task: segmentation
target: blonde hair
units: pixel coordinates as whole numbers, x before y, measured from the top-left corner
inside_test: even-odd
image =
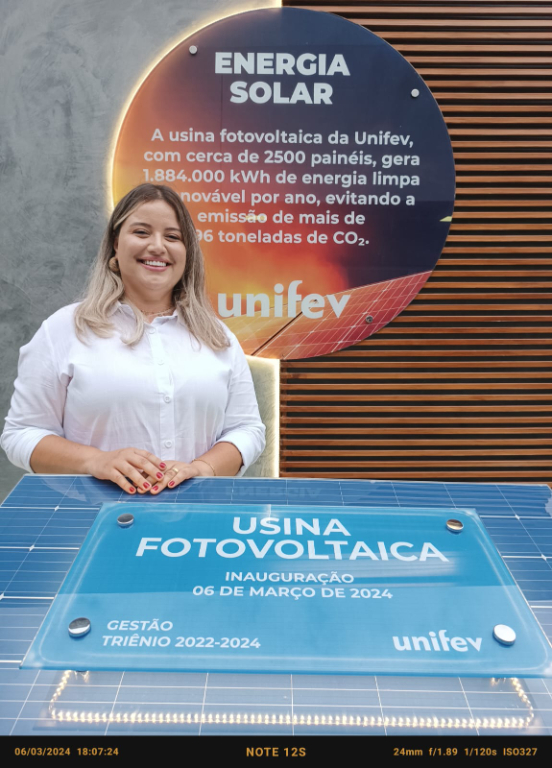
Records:
[[[82,300],[75,312],[74,320],[77,337],[84,342],[87,330],[102,338],[112,337],[115,328],[109,318],[124,295],[124,285],[120,275],[110,269],[109,262],[115,255],[114,244],[124,222],[139,205],[156,200],[162,200],[173,208],[180,227],[186,251],[186,263],[183,276],[173,289],[173,297],[179,318],[196,339],[216,351],[228,347],[230,342],[206,295],[204,262],[194,225],[190,215],[177,193],[169,187],[145,183],[134,188],[118,202],[109,221],[97,256],[92,266]],[[130,337],[122,339],[125,344],[134,345],[142,338],[145,330],[144,316],[138,308],[128,302],[135,315],[136,321],[135,331]]]

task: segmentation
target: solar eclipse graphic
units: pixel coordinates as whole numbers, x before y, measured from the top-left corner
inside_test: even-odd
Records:
[[[194,219],[206,261],[208,293],[220,317],[237,336],[247,354],[284,359],[296,359],[327,354],[367,338],[396,317],[421,289],[437,262],[448,232],[454,204],[454,165],[449,135],[435,99],[411,65],[386,42],[358,25],[326,13],[288,8],[246,12],[211,24],[177,45],[154,67],[138,89],[122,121],[113,157],[112,188],[114,201],[143,181],[170,185],[178,192]]]

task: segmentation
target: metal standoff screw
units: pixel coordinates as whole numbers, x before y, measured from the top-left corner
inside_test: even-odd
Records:
[[[197,46],[193,45],[192,44],[189,48],[189,52],[191,55],[195,55],[196,54],[198,50]]]
[[[463,523],[459,520],[455,519],[448,519],[446,525],[448,530],[454,533],[458,533],[462,531],[464,527]]]
[[[77,638],[82,637],[89,633],[91,628],[91,623],[89,619],[84,617],[81,617],[74,620],[69,624],[68,628],[69,634],[73,637]]]
[[[420,95],[420,91],[417,89],[413,89],[411,92],[411,96],[414,98],[416,98]]]
[[[495,640],[504,645],[508,646],[513,645],[516,639],[516,634],[514,630],[510,627],[506,625],[498,624],[493,629],[493,636]]]
[[[134,522],[134,516],[129,513],[123,513],[117,518],[117,522],[120,527],[125,528],[132,526]]]
[[[365,322],[368,323],[368,324],[373,322],[373,316],[368,315],[365,319]]]

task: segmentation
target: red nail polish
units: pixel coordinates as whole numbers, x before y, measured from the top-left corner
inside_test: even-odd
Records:
[[[158,492],[158,487],[156,484],[154,487],[153,485],[152,491],[156,492],[157,490]]]
[[[163,462],[161,463],[159,464],[161,465],[159,465],[161,469],[165,469],[166,468],[166,464]]]
[[[170,481],[168,484],[168,486],[172,488],[174,485],[174,481]]]
[[[129,492],[133,494],[133,493],[137,492],[136,491],[134,487],[130,487],[129,490]]]
[[[157,473],[156,476],[158,479],[162,479],[163,478],[163,474],[161,473]]]
[[[146,481],[143,485],[143,488],[147,490],[148,489],[150,488],[150,484],[147,482]]]

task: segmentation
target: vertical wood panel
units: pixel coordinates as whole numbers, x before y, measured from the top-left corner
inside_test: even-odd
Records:
[[[318,359],[282,363],[282,476],[538,482],[551,482],[552,426],[552,340],[552,297],[549,289],[552,272],[552,134],[552,2],[429,0],[401,3],[283,3],[287,5],[337,13],[381,36],[413,64],[433,93],[445,117],[453,145],[457,176],[457,198],[451,231],[437,268],[417,298],[397,319],[373,337],[349,349]]]

